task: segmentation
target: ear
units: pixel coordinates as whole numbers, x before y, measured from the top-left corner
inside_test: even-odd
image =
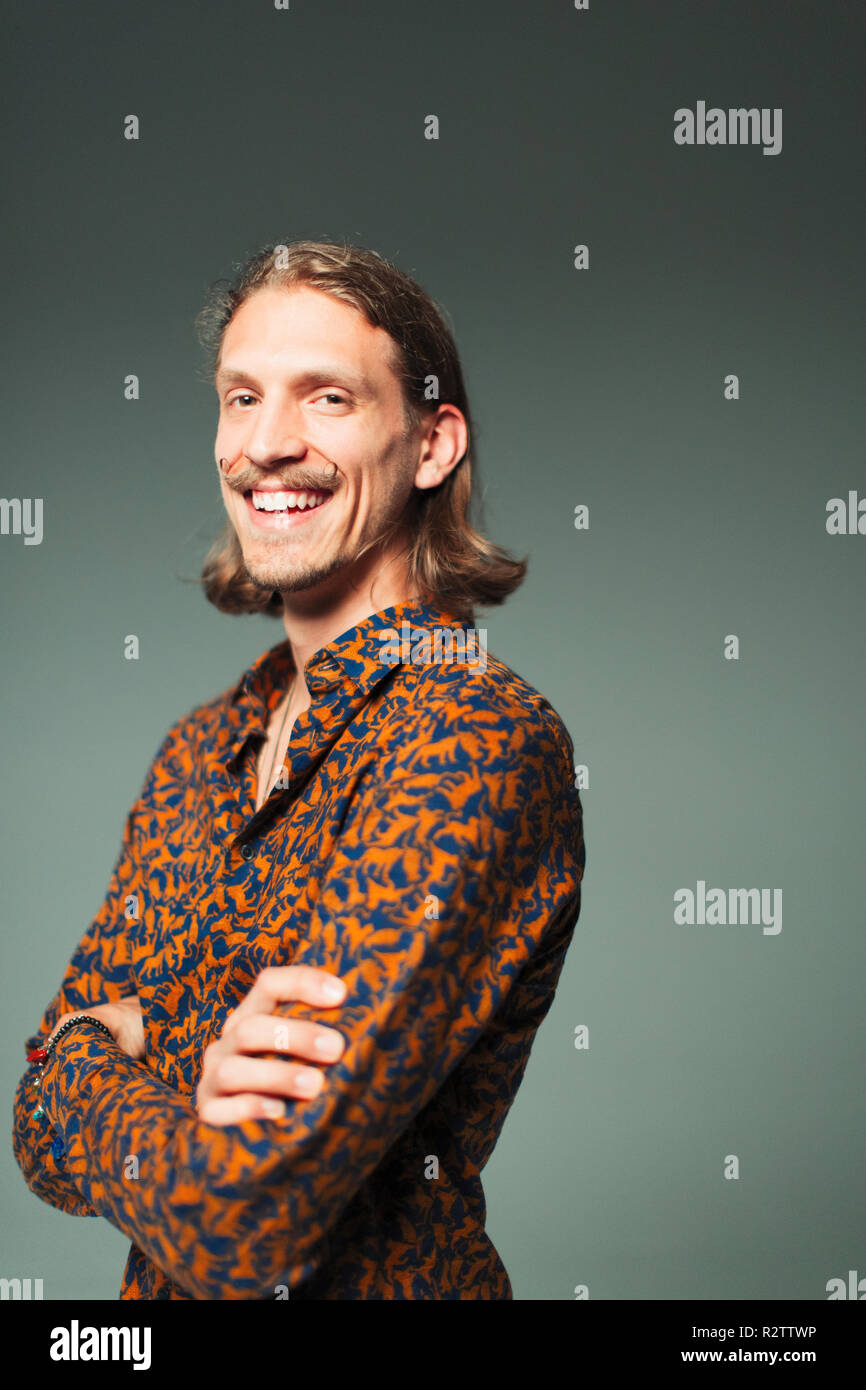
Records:
[[[435,487],[449,475],[465,455],[468,444],[468,427],[463,413],[453,404],[442,404],[426,428],[414,479],[416,487],[423,489]]]

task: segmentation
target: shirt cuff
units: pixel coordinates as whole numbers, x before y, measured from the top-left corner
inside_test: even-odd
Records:
[[[41,1091],[43,1109],[55,1132],[52,1148],[55,1157],[68,1151],[70,1139],[80,1131],[81,1102],[86,1103],[98,1087],[106,1065],[115,1056],[130,1060],[116,1041],[83,1020],[58,1039],[43,1069]]]

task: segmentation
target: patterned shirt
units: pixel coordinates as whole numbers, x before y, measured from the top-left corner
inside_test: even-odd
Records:
[[[313,654],[303,669],[312,704],[295,721],[279,782],[256,813],[256,762],[272,715],[295,672],[288,640],[270,649],[225,693],[176,722],[161,743],[127,821],[107,894],[26,1050],[44,1043],[60,1014],[137,993],[142,1005],[147,1054],[134,1061],[110,1038],[84,1023],[62,1037],[45,1067],[40,1102],[30,1066],[15,1092],[14,1155],[33,1193],[65,1212],[106,1218],[132,1240],[120,1294],[122,1299],[512,1299],[510,1278],[486,1231],[481,1177],[522,1079],[536,1032],[549,1008],[579,913],[585,852],[572,742],[558,715],[539,693],[474,640],[451,613],[414,599],[370,616]],[[336,1027],[347,1042],[341,1059],[322,1068],[326,1084],[314,1099],[286,1099],[286,1117],[216,1126],[199,1120],[194,1100],[205,1051],[266,966],[307,963],[342,976],[348,988],[343,1005],[323,1009],[291,1000],[275,1012]]]

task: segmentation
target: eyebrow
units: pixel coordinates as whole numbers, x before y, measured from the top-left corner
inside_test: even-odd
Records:
[[[364,377],[346,366],[325,363],[307,369],[296,374],[291,380],[293,385],[302,387],[343,382],[353,390],[358,396],[367,397],[372,395],[372,391]],[[217,389],[224,389],[234,385],[247,384],[251,385],[261,392],[263,388],[251,373],[231,366],[223,366],[216,371],[214,381]]]

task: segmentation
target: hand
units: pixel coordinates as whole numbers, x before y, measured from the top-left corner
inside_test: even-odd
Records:
[[[53,1037],[63,1023],[70,1019],[84,1014],[94,1017],[108,1026],[114,1039],[124,1052],[135,1060],[143,1060],[145,1053],[145,1041],[141,1008],[137,994],[115,1001],[68,1012],[61,1016],[47,1041]]]
[[[220,1037],[204,1051],[202,1074],[195,1097],[199,1118],[213,1125],[235,1124],[248,1119],[277,1118],[286,1114],[285,1097],[308,1100],[318,1094],[325,1082],[323,1071],[280,1059],[270,1060],[256,1058],[248,1054],[283,1052],[321,1064],[340,1058],[346,1041],[336,1029],[310,1021],[287,1018],[271,1012],[276,1003],[295,999],[320,1008],[334,1008],[343,998],[329,998],[322,987],[335,983],[345,996],[345,984],[331,972],[310,966],[269,967],[260,973],[248,995],[228,1018]],[[316,1049],[317,1039],[329,1044],[327,1052]],[[312,1079],[312,1086],[302,1084],[305,1073]]]

